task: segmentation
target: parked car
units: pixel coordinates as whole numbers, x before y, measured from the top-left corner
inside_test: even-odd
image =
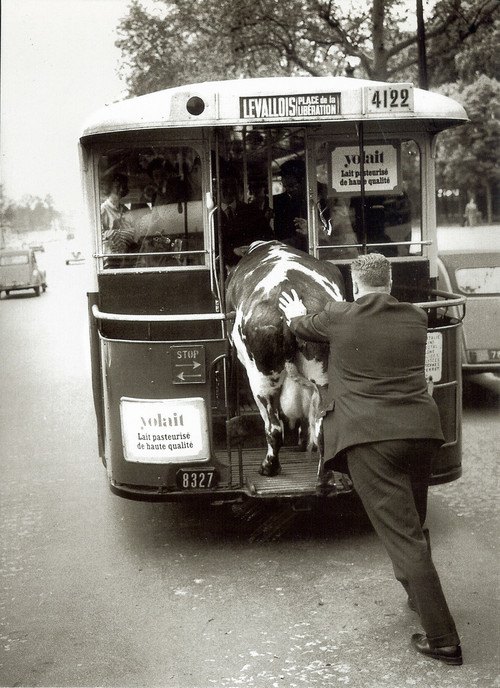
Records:
[[[438,265],[439,274],[438,289],[461,294],[467,296],[462,331],[462,369],[464,373],[500,372],[500,251],[490,247],[480,247],[464,249],[456,248],[439,252]],[[480,240],[479,235],[477,245]]]
[[[0,297],[3,290],[7,297],[13,291],[18,290],[33,289],[38,297],[47,287],[45,270],[38,265],[34,249],[29,248],[21,249],[8,249],[0,251]]]

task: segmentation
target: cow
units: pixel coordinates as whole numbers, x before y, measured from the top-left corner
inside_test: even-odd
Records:
[[[265,426],[267,453],[259,469],[261,476],[277,476],[281,470],[279,452],[283,444],[284,420],[293,428],[299,425],[299,446],[303,450],[317,444],[317,424],[320,401],[319,386],[327,385],[328,346],[322,344],[300,341],[292,333],[278,305],[279,294],[293,288],[302,299],[309,312],[320,310],[328,300],[344,300],[344,283],[339,269],[331,263],[320,261],[306,253],[277,241],[263,242],[253,243],[229,276],[227,288],[227,306],[236,313],[230,338],[239,359],[246,371],[252,393]]]

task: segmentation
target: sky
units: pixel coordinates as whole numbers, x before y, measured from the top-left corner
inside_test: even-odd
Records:
[[[81,217],[83,207],[78,164],[78,140],[84,121],[94,111],[125,96],[125,86],[117,74],[121,52],[114,46],[117,25],[122,17],[128,14],[129,0],[2,0],[1,70],[0,181],[8,198],[19,202],[25,193],[43,198],[48,194],[52,195],[56,209],[75,218]]]

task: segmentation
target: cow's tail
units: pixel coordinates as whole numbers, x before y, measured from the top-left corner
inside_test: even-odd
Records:
[[[319,429],[322,427],[318,421],[320,414],[320,395],[317,387],[315,383],[309,381],[313,388],[313,392],[312,392],[309,406],[308,421],[308,444],[307,446],[309,451],[318,446]]]

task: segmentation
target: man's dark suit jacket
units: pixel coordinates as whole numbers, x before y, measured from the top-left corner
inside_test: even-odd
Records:
[[[409,303],[403,303],[386,293],[370,293],[353,302],[330,302],[321,313],[292,318],[290,327],[298,337],[311,341],[328,341],[330,346],[328,373],[329,382],[323,423],[325,460],[332,458],[347,447],[363,443],[397,439],[430,438],[444,441],[438,408],[428,392],[424,369],[427,331],[427,316],[423,310]]]
[[[224,210],[221,214],[221,220],[223,243],[223,254],[227,265],[235,265],[239,260],[241,256],[237,256],[233,249],[244,246],[248,246],[253,242],[258,240],[269,241],[274,238],[268,221],[265,215],[260,209],[241,202],[237,202],[235,209],[230,212]]]
[[[307,237],[297,232],[294,221],[298,217],[307,219],[307,204],[305,199],[290,196],[285,192],[273,197],[274,233],[276,239],[301,250],[307,251]]]

